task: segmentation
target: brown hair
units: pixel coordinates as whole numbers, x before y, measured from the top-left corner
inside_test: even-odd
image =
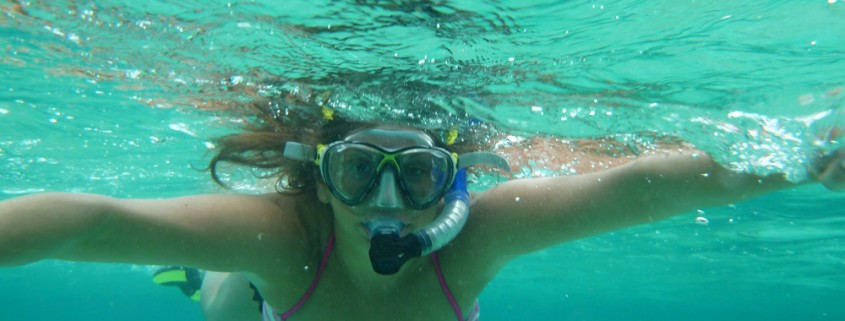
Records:
[[[259,177],[277,177],[275,186],[278,193],[287,193],[313,189],[319,174],[315,164],[311,162],[306,162],[285,158],[283,152],[287,142],[298,142],[314,146],[318,144],[341,140],[353,130],[384,125],[383,123],[349,120],[336,113],[327,115],[330,110],[324,107],[294,96],[288,96],[285,100],[286,107],[282,107],[277,103],[266,100],[253,102],[244,106],[247,112],[254,120],[247,122],[243,132],[221,137],[215,140],[217,151],[209,163],[209,170],[214,181],[221,186],[226,186],[218,173],[220,163],[228,163],[263,170],[264,174]],[[453,151],[460,152],[479,148],[479,143],[470,139],[462,139],[447,148]],[[445,147],[444,141],[445,133],[440,133],[436,130],[422,130],[434,139],[438,146]],[[415,128],[408,124],[392,124],[404,127]]]

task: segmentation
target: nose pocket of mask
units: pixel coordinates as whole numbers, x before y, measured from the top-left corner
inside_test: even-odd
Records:
[[[395,209],[404,207],[403,197],[402,197],[393,168],[385,168],[380,174],[375,189],[375,195],[373,196],[371,206],[379,208],[388,208]]]

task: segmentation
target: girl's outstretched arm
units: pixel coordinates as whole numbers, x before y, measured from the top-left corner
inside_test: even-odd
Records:
[[[516,180],[499,185],[475,198],[470,219],[476,221],[466,227],[474,233],[473,246],[491,246],[505,259],[565,242],[621,228],[655,221],[696,209],[733,203],[774,191],[799,185],[789,181],[782,175],[761,176],[734,172],[719,165],[702,151],[689,151],[644,157],[611,169],[582,175]],[[844,153],[839,153],[818,172],[825,174],[813,180],[823,182],[832,189],[841,188],[845,182]]]
[[[191,266],[224,271],[246,270],[258,265],[260,258],[274,258],[285,252],[294,256],[292,248],[302,233],[295,218],[269,197],[233,195],[202,195],[160,200],[139,200],[117,199],[104,196],[62,193],[48,193],[20,197],[0,202],[0,265],[19,265],[50,258],[72,260]]]

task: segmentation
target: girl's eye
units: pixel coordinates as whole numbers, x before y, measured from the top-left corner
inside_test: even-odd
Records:
[[[403,170],[403,174],[406,178],[411,179],[421,179],[430,177],[431,170],[431,166],[427,166],[422,163],[415,163],[411,164],[407,164]]]
[[[349,174],[354,176],[359,179],[369,178],[368,176],[372,175],[372,163],[367,161],[362,160],[358,160],[349,163],[346,167]]]

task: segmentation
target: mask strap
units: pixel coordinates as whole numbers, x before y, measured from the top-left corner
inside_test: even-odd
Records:
[[[296,142],[286,142],[284,150],[284,157],[296,160],[305,161],[315,161],[317,156],[316,154],[316,150],[314,147],[304,144]]]

